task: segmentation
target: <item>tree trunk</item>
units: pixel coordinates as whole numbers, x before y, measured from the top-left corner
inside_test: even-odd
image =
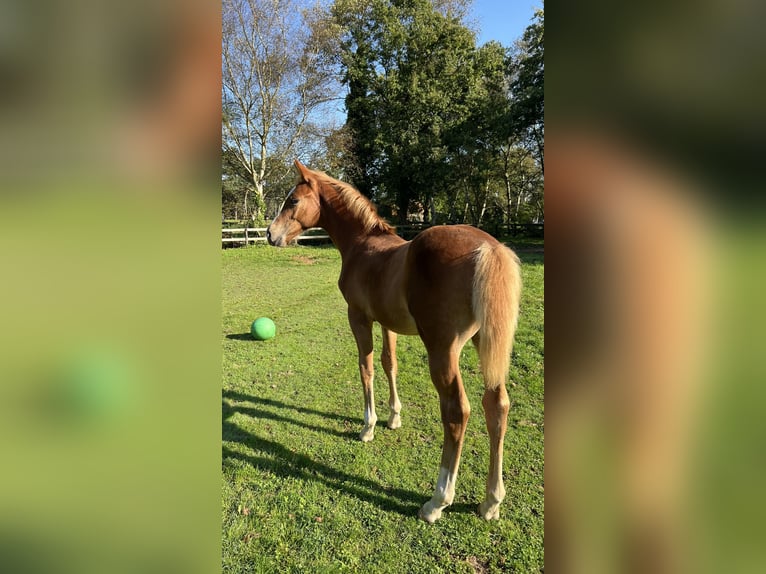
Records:
[[[501,148],[503,159],[503,178],[505,186],[506,198],[506,207],[505,214],[507,229],[510,234],[510,227],[512,219],[512,189],[510,169],[510,164],[511,144],[509,140],[506,148]]]
[[[488,195],[489,195],[489,179],[487,179],[485,185],[484,194],[476,225],[480,226],[486,211]]]
[[[478,217],[477,224],[476,222],[477,227],[481,225],[483,218],[486,212],[487,201],[487,197],[485,194]]]
[[[506,170],[504,173],[504,179],[506,191],[506,224],[510,233],[510,226],[512,218],[512,210],[513,206],[512,189],[510,178],[510,174]]]
[[[262,211],[265,204],[264,199],[264,183],[267,166],[267,154],[266,141],[264,137],[261,142],[260,149],[260,157],[257,171],[254,175],[254,187],[257,198],[256,207],[253,211],[253,215],[259,220],[263,215]]]
[[[469,212],[470,204],[470,196],[468,191],[466,189],[465,200],[465,204],[461,223],[465,223],[467,220]]]
[[[523,190],[520,190],[517,199],[515,211],[515,221],[518,222],[520,205],[522,196],[523,194]]]
[[[435,209],[434,200],[433,196],[431,196],[428,201],[428,209],[429,215],[430,217],[428,221],[432,226],[435,225],[436,220],[435,213]],[[425,222],[425,217],[424,220]]]

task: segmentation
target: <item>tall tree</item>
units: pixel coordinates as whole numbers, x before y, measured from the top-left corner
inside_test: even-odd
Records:
[[[333,15],[341,30],[341,59],[348,92],[346,100],[349,127],[353,136],[353,155],[356,161],[357,182],[361,190],[369,195],[374,193],[378,202],[392,204],[402,220],[414,202],[427,205],[439,189],[446,165],[445,131],[465,117],[475,49],[474,35],[459,19],[461,3],[441,2],[438,10],[431,0],[335,0]]]
[[[544,10],[537,9],[532,24],[527,27],[521,39],[516,43],[515,52],[508,57],[509,76],[513,79],[511,84],[513,103],[511,110],[511,119],[516,135],[529,143],[544,172]]]
[[[474,33],[465,22],[469,0],[335,0],[331,7],[331,21],[340,40],[339,62],[346,91],[347,120],[343,137],[335,139],[333,163],[367,195],[403,220],[409,212],[420,211],[432,221],[437,210],[441,221],[483,223],[490,212],[494,225],[542,217],[542,168],[544,157],[543,57],[543,12],[538,10],[533,21],[511,51],[494,41],[477,48]]]
[[[476,225],[481,225],[488,206],[492,203],[498,203],[500,192],[498,185],[500,170],[500,157],[498,152],[508,133],[506,125],[509,103],[504,72],[505,49],[498,42],[490,42],[475,50],[471,60],[471,73],[466,79],[466,112],[460,121],[454,123],[446,134],[445,141],[447,145],[447,162],[453,168],[449,186],[453,193],[448,193],[448,210],[450,222],[467,220]]]
[[[223,148],[246,174],[254,196],[248,205],[249,188],[245,190],[245,210],[260,215],[264,207],[264,194],[269,182],[279,181],[287,175],[288,156],[296,155],[301,144],[319,132],[312,124],[312,116],[335,96],[334,77],[326,57],[325,36],[316,26],[317,18],[312,10],[300,11],[295,0],[223,0],[222,36],[223,116],[222,120]]]

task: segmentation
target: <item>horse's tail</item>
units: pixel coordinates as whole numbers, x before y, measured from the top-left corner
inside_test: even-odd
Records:
[[[517,324],[522,283],[519,260],[513,252],[500,243],[494,244],[484,243],[476,251],[473,293],[473,310],[479,324],[478,337],[475,339],[486,388],[494,390],[505,384],[510,362],[513,340]]]

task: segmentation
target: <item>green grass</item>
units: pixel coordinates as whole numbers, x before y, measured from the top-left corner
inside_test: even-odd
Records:
[[[488,441],[481,407],[482,383],[473,346],[467,345],[460,360],[464,381],[473,410],[468,427],[454,503],[437,523],[431,526],[416,518],[419,507],[430,498],[438,474],[442,437],[437,395],[430,382],[424,348],[418,337],[399,337],[399,393],[402,404],[402,429],[386,429],[388,388],[376,353],[376,405],[379,421],[372,443],[359,442],[363,405],[354,341],[347,323],[345,304],[337,288],[341,257],[333,247],[297,247],[281,249],[258,247],[223,250],[223,417],[222,532],[223,572],[537,572],[543,567],[543,256],[539,253],[522,254],[525,288],[508,392],[512,402],[505,445],[504,475],[507,494],[498,522],[485,522],[474,513],[483,496],[488,464]],[[249,337],[249,324],[259,316],[270,316],[278,326],[275,339],[258,343]],[[376,352],[381,349],[380,332],[376,328]]]

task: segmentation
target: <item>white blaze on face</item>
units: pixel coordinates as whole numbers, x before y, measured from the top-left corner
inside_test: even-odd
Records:
[[[288,199],[291,197],[295,190],[297,186],[295,187],[293,187],[286,197],[284,201],[279,210],[279,213],[281,213]]]

